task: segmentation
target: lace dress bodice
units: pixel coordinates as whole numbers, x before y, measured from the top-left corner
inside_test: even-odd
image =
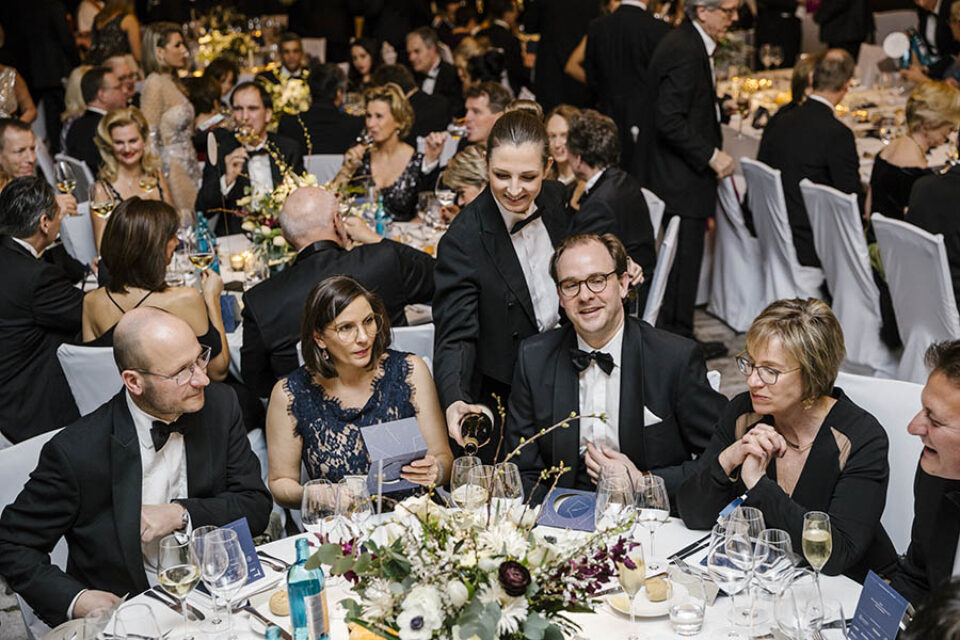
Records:
[[[385,211],[396,221],[410,221],[416,214],[416,208],[418,196],[424,177],[422,171],[423,153],[415,152],[402,173],[393,184],[378,189],[383,198]],[[360,167],[355,175],[372,175],[370,153],[369,148],[365,153]]]
[[[152,141],[156,146],[162,161],[164,173],[167,177],[175,207],[179,209],[193,209],[201,175],[201,171],[193,145],[193,134],[195,115],[193,106],[169,75],[155,72],[149,75],[144,84],[141,106],[143,113],[150,125]]]
[[[95,19],[91,32],[92,44],[89,57],[92,63],[101,64],[107,59],[115,55],[123,55],[131,53],[128,37],[121,24],[127,14],[119,13],[98,28]]]
[[[15,87],[16,73],[13,67],[2,67],[0,70],[0,117],[6,118],[13,117],[18,111],[18,101],[16,96]]]

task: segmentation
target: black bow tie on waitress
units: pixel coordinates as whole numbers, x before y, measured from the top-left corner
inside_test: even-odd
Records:
[[[591,361],[595,361],[602,371],[608,375],[614,370],[614,361],[611,354],[598,351],[586,352],[577,348],[571,348],[570,353],[571,359],[574,366],[580,373],[589,367]]]
[[[185,433],[183,427],[175,422],[168,425],[161,421],[153,421],[150,432],[154,447],[156,452],[159,452],[166,443],[171,433],[175,432],[181,434]]]

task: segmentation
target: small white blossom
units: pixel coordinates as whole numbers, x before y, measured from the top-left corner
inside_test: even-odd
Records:
[[[446,596],[448,600],[453,607],[458,608],[466,604],[469,596],[469,592],[465,584],[459,580],[450,580],[446,585]]]
[[[287,244],[285,239],[282,235],[274,236],[272,241],[273,245],[279,247],[283,247]]]

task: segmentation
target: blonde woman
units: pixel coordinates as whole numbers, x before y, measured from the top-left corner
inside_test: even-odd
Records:
[[[173,23],[160,22],[151,24],[145,31],[143,39],[143,68],[147,76],[144,83],[140,107],[150,127],[151,142],[159,153],[164,173],[168,178],[172,202],[178,210],[193,210],[201,175],[192,141],[195,113],[178,76],[178,71],[186,67],[188,54],[180,27]]]
[[[471,79],[468,69],[470,59],[483,54],[490,49],[489,41],[485,38],[476,38],[467,36],[458,44],[453,53],[454,64],[465,93],[469,87],[475,84]]]
[[[418,193],[423,189],[426,175],[437,166],[445,138],[445,132],[430,133],[425,140],[425,152],[421,153],[402,141],[409,134],[414,118],[414,112],[402,89],[392,82],[382,86],[369,89],[365,92],[366,130],[372,142],[368,145],[359,143],[347,151],[343,164],[334,181],[337,186],[356,180],[372,179],[383,201],[385,210],[394,220],[405,221],[414,218]]]
[[[172,204],[169,187],[163,174],[159,171],[161,163],[148,147],[149,129],[147,122],[140,110],[134,107],[112,110],[102,118],[98,126],[95,141],[104,162],[97,177],[104,182],[120,202],[133,197],[152,200],[160,200]],[[91,214],[97,249],[107,220]]]
[[[569,185],[575,182],[576,178],[570,165],[567,147],[567,138],[572,118],[580,113],[579,109],[571,105],[561,104],[551,110],[544,121],[549,141],[549,149],[553,164],[548,174],[550,178],[559,180],[565,185]]]
[[[487,170],[485,145],[478,143],[467,147],[453,156],[447,165],[443,173],[442,180],[445,185],[457,193],[456,205],[443,208],[441,212],[445,220],[449,222],[458,214],[460,210],[470,204],[487,186]]]

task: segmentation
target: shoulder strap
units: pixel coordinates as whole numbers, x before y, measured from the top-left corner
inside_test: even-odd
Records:
[[[122,313],[126,312],[120,304],[114,299],[109,290],[105,288],[104,290],[106,294],[109,299]]]

